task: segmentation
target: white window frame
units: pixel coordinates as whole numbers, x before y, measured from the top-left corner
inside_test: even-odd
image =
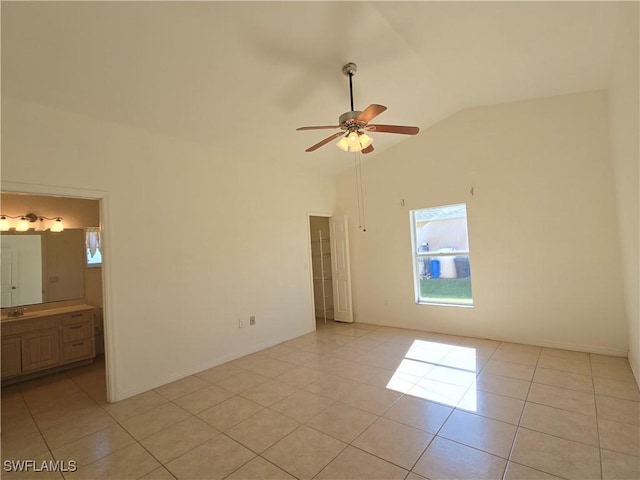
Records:
[[[461,205],[465,205],[465,221],[467,225],[467,238],[468,236],[468,219],[466,203],[455,204],[421,208],[410,211],[410,223],[412,256],[414,292],[415,298],[415,303],[421,305],[434,305],[473,308],[474,305],[472,293],[471,303],[466,303],[451,301],[444,301],[436,302],[423,300],[421,296],[421,281],[420,273],[418,269],[418,260],[422,258],[437,257],[449,257],[466,256],[470,258],[470,248],[463,250],[457,250],[452,252],[440,251],[429,251],[421,252],[419,248],[416,229],[416,212],[426,210],[450,207]]]

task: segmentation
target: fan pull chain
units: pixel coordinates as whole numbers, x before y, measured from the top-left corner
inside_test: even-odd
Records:
[[[354,160],[356,183],[356,190],[358,206],[358,214],[359,228],[364,232],[366,232],[365,204],[364,199],[364,186],[362,176],[362,168],[361,155],[359,151],[354,154]]]

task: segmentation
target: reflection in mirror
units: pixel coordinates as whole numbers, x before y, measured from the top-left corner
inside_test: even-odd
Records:
[[[2,254],[1,273],[1,308],[84,298],[84,268],[85,248],[84,235],[82,229],[67,229],[62,232],[34,232],[22,233],[6,232],[0,235],[0,246]]]

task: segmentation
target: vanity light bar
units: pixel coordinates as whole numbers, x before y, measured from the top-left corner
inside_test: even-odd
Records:
[[[0,232],[8,231],[13,228],[18,232],[25,232],[32,228],[41,231],[47,230],[44,227],[44,220],[54,221],[53,225],[48,229],[53,232],[60,232],[64,230],[64,226],[61,217],[55,217],[51,218],[42,216],[38,216],[32,213],[28,213],[24,215],[14,216],[0,214]],[[11,222],[7,219],[18,219],[17,223],[12,227]],[[31,224],[37,221],[41,222],[38,227],[32,227]]]

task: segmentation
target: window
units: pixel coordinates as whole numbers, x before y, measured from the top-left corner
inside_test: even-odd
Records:
[[[471,274],[467,225],[466,204],[458,204],[410,211],[413,254],[415,292],[416,303],[472,306]]]
[[[101,267],[102,263],[101,244],[101,233],[99,227],[85,228],[85,237],[87,260],[87,267]]]

